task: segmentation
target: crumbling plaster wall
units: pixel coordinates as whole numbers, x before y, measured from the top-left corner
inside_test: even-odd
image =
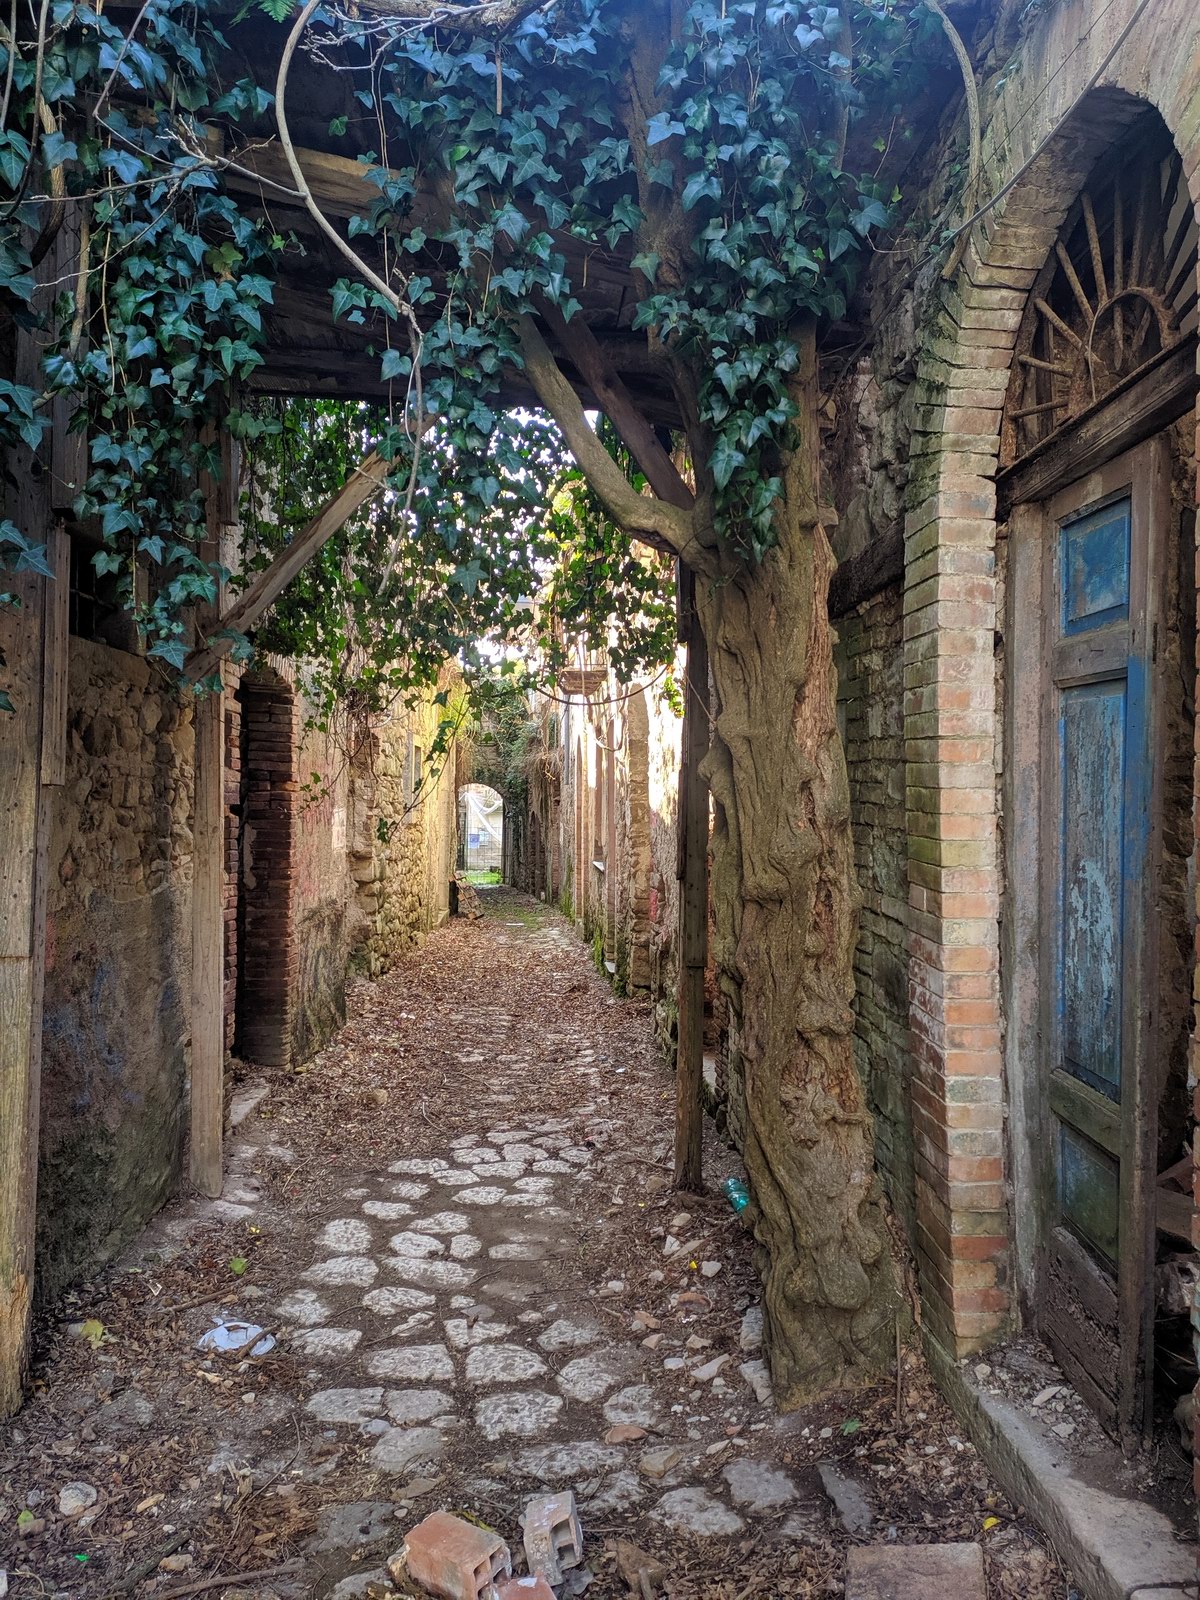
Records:
[[[145,660],[74,636],[70,641],[67,783],[48,792],[52,803],[38,1199],[39,1292],[46,1297],[111,1257],[163,1203],[178,1178],[186,1129],[189,1038],[191,831],[193,740],[190,711]]]

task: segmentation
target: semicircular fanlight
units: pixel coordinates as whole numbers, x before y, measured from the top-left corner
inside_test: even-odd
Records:
[[[1099,165],[1073,208],[1031,294],[1018,339],[1002,429],[1002,462],[1007,467],[1197,330],[1197,225],[1179,156],[1164,129],[1160,128],[1135,152],[1114,154]]]

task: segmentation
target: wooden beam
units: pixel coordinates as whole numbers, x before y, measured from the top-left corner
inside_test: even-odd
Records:
[[[996,477],[1000,517],[1004,517],[1015,505],[1040,500],[1156,434],[1186,413],[1200,390],[1200,377],[1197,373],[1197,341],[1194,335],[1167,350],[1129,376],[1108,395],[1060,428]]]
[[[559,308],[543,295],[539,297],[539,312],[563,350],[597,400],[602,411],[615,426],[657,497],[684,510],[690,510],[695,497],[683,478],[581,314],[568,321]]]
[[[16,710],[0,713],[0,1416],[11,1416],[21,1404],[28,1369],[34,1275],[47,870],[52,794],[42,775],[46,753],[47,622],[54,617],[57,596],[47,597],[53,581],[30,573],[5,574],[5,588],[19,598],[20,606],[0,608],[0,680]],[[37,543],[50,542],[49,473],[41,456],[21,448],[11,462],[13,486],[4,509],[26,536]],[[37,382],[37,352],[29,335],[17,334],[15,378],[19,382]]]
[[[679,961],[677,999],[676,1126],[674,1183],[677,1188],[699,1192],[702,1179],[702,1104],[708,916],[709,794],[698,770],[709,746],[708,651],[695,603],[695,575],[680,563],[678,569],[681,622],[687,653],[678,809]]]
[[[386,478],[390,463],[373,450],[363,459],[339,491],[330,498],[309,525],[253,580],[250,586],[220,618],[221,627],[238,633],[247,630],[280,596],[305,565],[365,502],[377,493]],[[210,675],[232,648],[232,638],[214,639],[192,653],[185,664],[185,676],[194,683]]]
[[[893,583],[904,577],[904,541],[902,528],[897,526],[875,540],[855,556],[838,565],[831,580],[828,605],[830,616],[836,618],[843,617]]]

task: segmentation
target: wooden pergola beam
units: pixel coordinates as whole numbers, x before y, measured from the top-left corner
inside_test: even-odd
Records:
[[[234,633],[245,632],[277,600],[305,565],[365,502],[378,492],[385,480],[391,464],[374,449],[356,467],[344,485],[325,504],[314,519],[251,583],[244,593],[219,619],[221,629]],[[233,638],[223,637],[210,641],[190,655],[184,667],[185,677],[195,683],[209,676],[233,647]]]

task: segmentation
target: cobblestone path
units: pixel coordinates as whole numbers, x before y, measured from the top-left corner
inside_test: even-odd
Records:
[[[0,1558],[13,1600],[165,1596],[216,1575],[226,1600],[294,1600],[410,1593],[385,1575],[406,1530],[435,1508],[463,1513],[497,1528],[520,1559],[519,1514],[534,1493],[575,1490],[588,1562],[566,1591],[604,1600],[629,1595],[619,1540],[634,1543],[662,1568],[653,1594],[673,1600],[764,1600],[841,1594],[847,1544],[879,1540],[978,1540],[989,1518],[991,1597],[1066,1595],[1056,1564],[988,1481],[914,1355],[905,1357],[904,1415],[897,1417],[894,1375],[873,1391],[791,1417],[776,1416],[762,1361],[750,1238],[715,1187],[738,1166],[709,1128],[705,1196],[681,1196],[669,1190],[672,1081],[652,1038],[647,1005],[616,997],[565,920],[524,897],[495,893],[482,923],[454,923],[377,984],[354,987],[348,1024],[307,1073],[277,1080],[231,1141],[227,1190],[217,1203],[178,1203],[109,1271],[42,1328],[37,1393],[0,1445]],[[216,1319],[245,1318],[273,1334],[275,1349],[246,1359],[196,1349]],[[64,1484],[97,1490],[82,1514],[58,1509]],[[22,1506],[38,1526],[12,1536]]]

